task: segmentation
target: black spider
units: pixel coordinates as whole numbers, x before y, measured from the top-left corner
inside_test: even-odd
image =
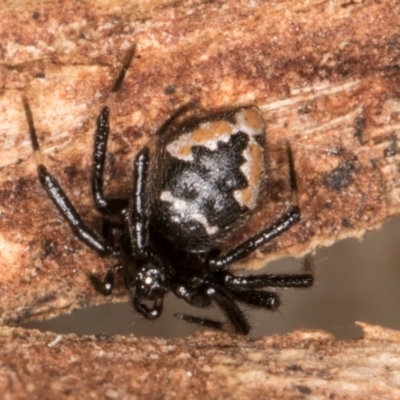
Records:
[[[115,273],[122,273],[127,290],[132,296],[134,308],[148,320],[161,316],[164,296],[170,291],[193,306],[208,307],[214,302],[219,306],[237,333],[247,334],[251,327],[236,301],[275,311],[280,305],[279,295],[262,289],[266,287],[305,288],[313,284],[312,273],[234,276],[228,267],[247,256],[260,246],[278,236],[300,220],[300,210],[297,204],[292,205],[279,219],[245,242],[223,254],[218,249],[219,244],[248,220],[256,205],[265,180],[265,141],[264,122],[257,107],[242,107],[214,114],[182,124],[171,130],[171,123],[182,110],[164,124],[156,136],[152,156],[147,146],[139,152],[133,162],[132,189],[128,199],[106,199],[103,194],[103,174],[109,130],[109,109],[104,106],[97,120],[91,185],[95,209],[102,214],[104,228],[102,236],[86,225],[56,180],[40,162],[38,166],[38,173],[41,184],[77,237],[101,256],[115,256],[120,262],[108,270],[103,280],[90,276],[96,290],[107,296],[113,291]],[[218,329],[224,329],[223,322],[182,314],[175,314],[179,319]],[[40,151],[29,104],[25,99],[24,103],[34,152]],[[292,154],[287,144],[291,184],[294,195],[297,189]],[[127,67],[125,65],[114,89],[120,88]]]

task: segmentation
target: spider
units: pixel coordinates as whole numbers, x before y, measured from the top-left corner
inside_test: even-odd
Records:
[[[188,110],[183,107],[161,127],[155,136],[154,145],[144,147],[133,160],[132,185],[128,199],[107,199],[103,193],[103,175],[109,131],[109,108],[105,106],[101,111],[96,123],[91,184],[94,206],[102,217],[103,229],[101,235],[86,224],[57,181],[37,157],[37,169],[40,183],[77,238],[103,257],[113,255],[119,262],[106,272],[103,280],[92,274],[89,277],[96,290],[104,295],[110,295],[114,287],[116,274],[121,274],[136,311],[147,319],[156,319],[162,314],[164,296],[171,291],[179,298],[196,307],[203,308],[216,304],[226,316],[229,323],[185,314],[174,314],[178,319],[216,329],[231,329],[240,334],[249,334],[250,324],[237,302],[273,311],[280,306],[279,294],[262,289],[268,287],[289,288],[306,288],[313,285],[312,273],[236,276],[230,270],[228,266],[246,257],[258,248],[288,230],[300,220],[300,207],[295,203],[269,226],[241,244],[222,254],[218,247],[235,231],[246,223],[258,203],[266,178],[266,148],[264,120],[259,109],[254,106],[239,107],[209,114],[200,118],[193,118],[182,122],[172,129],[173,122]],[[25,98],[24,106],[34,153],[41,152],[29,104]],[[291,148],[286,144],[292,192],[297,193],[295,172]],[[123,79],[119,76],[115,90],[119,88]]]

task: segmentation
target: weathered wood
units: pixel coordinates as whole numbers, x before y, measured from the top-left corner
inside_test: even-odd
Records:
[[[45,398],[72,399],[90,398],[99,399],[128,399],[135,398],[158,399],[182,398],[189,399],[256,399],[301,399],[305,398],[326,399],[398,399],[400,395],[400,333],[360,323],[364,331],[364,338],[355,340],[335,341],[332,336],[321,331],[296,331],[288,335],[249,340],[243,337],[207,332],[183,339],[176,339],[136,338],[132,336],[91,336],[59,335],[6,327],[0,328],[0,390],[4,399],[41,399]]]

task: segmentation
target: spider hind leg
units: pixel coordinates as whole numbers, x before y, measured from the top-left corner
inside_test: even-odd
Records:
[[[296,175],[294,166],[293,155],[290,143],[285,141],[289,170],[289,179],[291,191],[291,206],[276,220],[271,224],[255,235],[224,254],[220,254],[217,252],[214,254],[210,254],[208,261],[208,265],[210,269],[215,271],[224,269],[231,264],[241,260],[252,253],[261,246],[279,236],[296,224],[300,221],[300,208],[298,204],[297,185]]]
[[[194,306],[204,308],[210,305],[213,300],[225,315],[229,321],[228,325],[232,326],[236,333],[244,334],[248,334],[250,330],[250,326],[243,312],[236,303],[234,296],[222,286],[214,283],[209,285],[209,283],[194,290],[190,291],[185,290],[186,296],[184,297],[175,292],[178,298],[182,298],[188,303]],[[203,317],[197,317],[185,314],[177,314],[177,318],[192,323],[196,323],[203,326],[215,329],[224,330],[224,328],[227,324]]]
[[[173,316],[178,319],[189,323],[200,325],[204,327],[216,330],[224,330],[224,323],[222,322],[207,318],[194,316],[183,313],[175,313]]]

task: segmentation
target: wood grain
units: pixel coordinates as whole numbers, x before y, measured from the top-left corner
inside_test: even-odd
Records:
[[[364,331],[364,338],[336,342],[332,336],[321,331],[296,331],[288,335],[249,340],[243,337],[207,332],[183,339],[136,338],[132,336],[91,336],[59,335],[6,327],[0,328],[0,390],[4,399],[41,399],[45,398],[72,399],[92,398],[97,399],[222,399],[305,399],[398,399],[400,395],[400,332],[360,323]]]

